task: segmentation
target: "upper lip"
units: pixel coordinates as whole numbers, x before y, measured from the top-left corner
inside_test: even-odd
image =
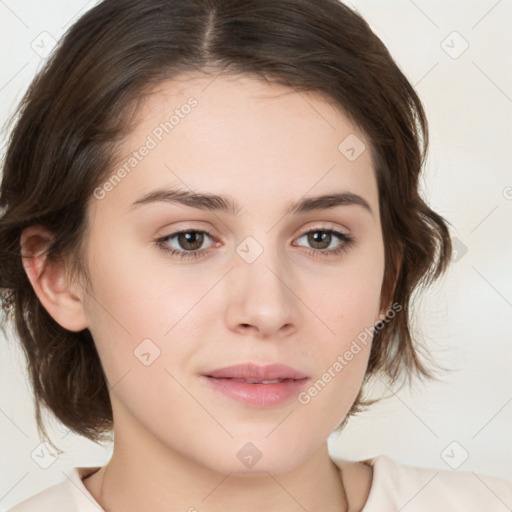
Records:
[[[303,379],[309,377],[304,373],[287,365],[279,364],[273,364],[262,366],[252,363],[244,363],[213,370],[202,374],[208,377],[219,378],[249,379],[256,380],[294,379],[295,380]]]

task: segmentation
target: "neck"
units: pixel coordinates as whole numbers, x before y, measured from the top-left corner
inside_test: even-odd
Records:
[[[329,457],[326,443],[308,459],[290,471],[273,475],[268,472],[250,476],[241,476],[230,473],[226,474],[215,471],[172,453],[166,461],[159,455],[146,451],[136,444],[125,445],[117,442],[110,462],[83,483],[106,512],[150,510],[155,511],[181,510],[192,512],[220,511],[227,512],[242,510],[248,512],[265,510],[269,512],[285,512],[309,510],[321,510],[325,512],[344,512],[348,510],[345,492],[339,471]]]

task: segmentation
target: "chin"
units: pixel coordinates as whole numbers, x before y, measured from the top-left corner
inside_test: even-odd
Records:
[[[239,436],[227,443],[219,443],[214,450],[210,449],[208,453],[208,460],[205,460],[205,453],[202,454],[203,458],[202,463],[214,470],[225,474],[230,473],[239,476],[268,476],[268,473],[277,474],[289,472],[301,464],[311,455],[314,450],[308,450],[306,446],[298,441],[304,437],[299,435],[291,437],[288,431],[288,440],[283,434],[272,439],[273,433],[269,438],[265,438],[268,434],[268,429],[263,436]]]

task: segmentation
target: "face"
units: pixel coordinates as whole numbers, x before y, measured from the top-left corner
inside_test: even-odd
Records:
[[[354,402],[366,370],[370,348],[359,336],[378,321],[384,261],[377,186],[367,139],[339,110],[317,93],[300,93],[245,76],[184,75],[182,79],[162,84],[146,100],[138,112],[138,122],[124,142],[110,178],[100,184],[90,202],[86,255],[92,282],[90,293],[82,298],[86,314],[110,387],[116,440],[132,440],[140,446],[224,472],[254,473],[262,471],[284,472],[302,463],[324,446],[328,435],[339,425]]]

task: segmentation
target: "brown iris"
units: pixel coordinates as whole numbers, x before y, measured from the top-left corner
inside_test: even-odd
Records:
[[[183,249],[188,250],[195,250],[199,249],[202,245],[204,240],[204,234],[196,231],[190,232],[183,232],[178,234],[177,236],[179,244]]]
[[[312,248],[319,249],[325,249],[329,247],[332,237],[332,233],[325,231],[313,231],[308,234],[308,243],[310,243]],[[315,245],[317,244],[322,246]]]

